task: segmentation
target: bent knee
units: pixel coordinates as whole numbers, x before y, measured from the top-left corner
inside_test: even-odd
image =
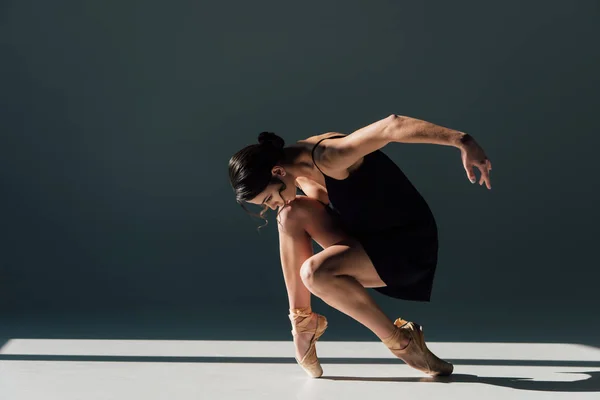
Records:
[[[316,274],[319,268],[320,264],[313,258],[315,257],[310,257],[302,264],[299,272],[301,279],[308,288],[314,281]]]
[[[301,279],[305,285],[310,288],[315,286],[322,278],[333,275],[333,271],[329,268],[332,264],[332,260],[327,259],[323,260],[319,260],[316,256],[312,256],[305,261],[302,265],[299,272]]]

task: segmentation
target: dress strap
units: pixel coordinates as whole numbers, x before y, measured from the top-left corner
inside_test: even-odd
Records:
[[[333,135],[335,136],[326,137],[319,140],[313,147],[311,153],[311,155],[313,163],[322,174],[325,175],[321,169],[319,167],[315,161],[314,156],[315,150],[320,143],[324,140],[328,139],[339,138],[344,137],[344,135]]]

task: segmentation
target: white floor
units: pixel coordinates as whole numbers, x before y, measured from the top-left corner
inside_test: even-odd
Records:
[[[98,340],[74,340],[10,339],[0,350],[0,400],[141,399],[145,400],[162,399],[176,400],[197,399],[311,399],[399,399],[409,395],[411,400],[428,399],[600,399],[600,349],[574,344],[479,343],[430,343],[429,347],[440,356],[455,363],[454,377],[436,380],[410,368],[397,359],[379,342],[318,342],[318,354],[323,361],[324,377],[311,380],[293,360],[293,346],[291,342],[228,341]]]

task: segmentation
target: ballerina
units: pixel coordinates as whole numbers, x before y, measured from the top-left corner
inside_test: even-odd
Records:
[[[260,205],[263,209],[258,216],[263,218],[267,209],[277,210],[281,262],[288,298],[297,361],[311,377],[320,377],[323,373],[316,351],[316,343],[327,327],[327,318],[313,312],[310,303],[311,294],[366,326],[399,358],[411,366],[430,375],[450,375],[453,371],[453,365],[438,358],[426,346],[422,329],[418,324],[398,318],[392,323],[365,289],[370,288],[390,297],[414,301],[430,301],[438,251],[438,235],[436,221],[426,201],[401,170],[381,149],[392,142],[407,143],[429,143],[456,147],[460,150],[462,163],[468,178],[472,183],[476,182],[475,168],[480,170],[479,184],[491,189],[490,172],[492,164],[479,144],[468,134],[414,118],[393,114],[347,135],[333,132],[306,138],[286,147],[283,139],[271,132],[262,132],[257,139],[259,143],[247,146],[236,153],[229,161],[230,182],[235,192],[237,201],[246,211],[245,203]],[[311,240],[319,244],[323,250],[314,255]],[[299,188],[305,195],[297,195]]]

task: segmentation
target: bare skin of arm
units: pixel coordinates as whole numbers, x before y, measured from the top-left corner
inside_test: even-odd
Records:
[[[424,143],[451,146],[458,148],[461,152],[461,157],[467,176],[472,183],[477,180],[473,169],[478,168],[481,174],[479,185],[485,184],[491,190],[491,184],[489,173],[491,169],[491,163],[482,149],[472,136],[459,131],[414,118],[393,114],[362,128],[342,138],[328,140],[318,147],[315,155],[322,170],[331,176],[342,179],[347,175],[347,171],[360,162],[364,156],[383,147],[392,142],[403,143]]]

